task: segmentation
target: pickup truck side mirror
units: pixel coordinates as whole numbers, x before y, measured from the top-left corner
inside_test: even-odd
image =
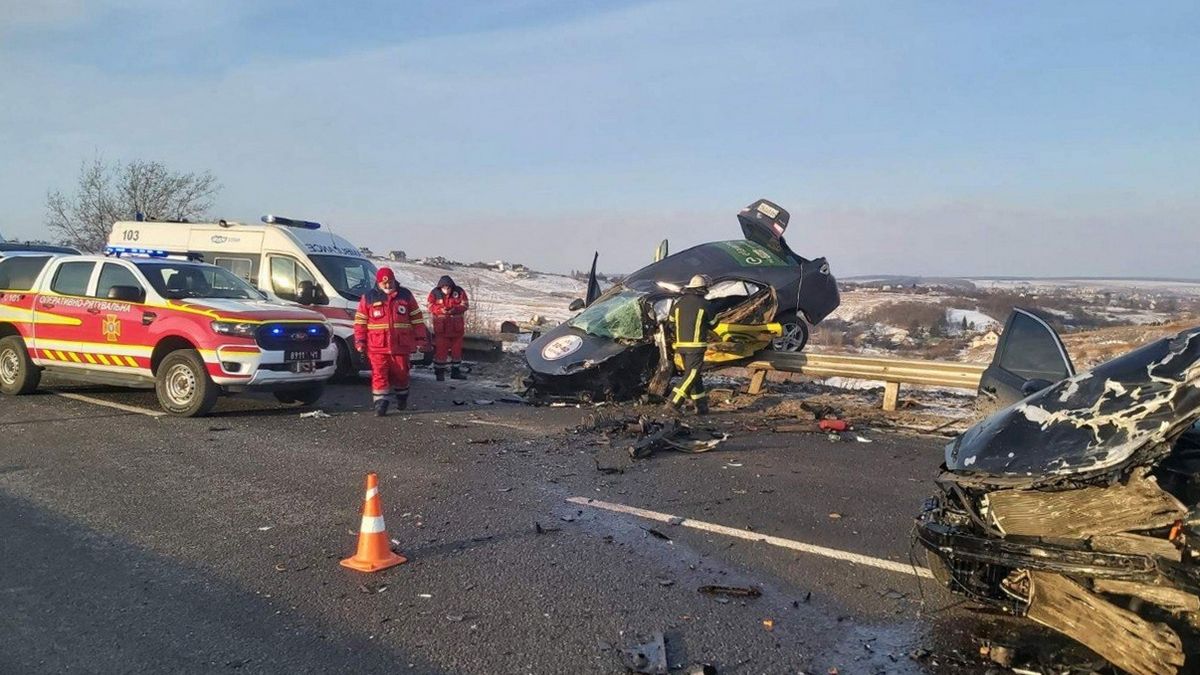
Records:
[[[133,303],[143,303],[145,299],[145,291],[141,288],[136,286],[120,285],[114,285],[108,290],[107,299]]]
[[[570,304],[568,309],[573,312],[578,311],[584,308],[585,304],[582,299],[576,298]]]

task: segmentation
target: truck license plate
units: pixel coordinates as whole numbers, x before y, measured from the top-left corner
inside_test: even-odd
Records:
[[[289,363],[307,361],[317,361],[320,357],[320,350],[312,349],[314,350],[285,350],[285,362]]]

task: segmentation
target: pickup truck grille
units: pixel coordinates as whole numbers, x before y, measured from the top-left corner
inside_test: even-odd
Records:
[[[273,351],[311,349],[325,349],[330,343],[330,332],[326,325],[319,323],[271,323],[262,325],[257,331],[256,340],[259,347],[264,350]]]

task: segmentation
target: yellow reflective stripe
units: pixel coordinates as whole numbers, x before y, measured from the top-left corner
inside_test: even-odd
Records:
[[[674,346],[678,348],[679,347],[706,347],[708,346],[706,342],[676,342]]]
[[[111,365],[105,355],[101,354],[97,354],[96,356],[100,361],[103,365]]]
[[[701,336],[701,328],[703,321],[704,314],[704,310],[700,309],[697,316],[696,321],[693,342],[700,342]]]
[[[52,360],[57,360],[53,353],[49,350],[43,349],[43,357]]]
[[[81,358],[74,352],[68,352],[68,356],[74,361],[78,363],[82,362]]]
[[[88,362],[92,364],[96,364],[97,362],[95,358],[90,354],[88,353],[84,353],[84,357]]]
[[[64,361],[68,361],[69,359],[63,351],[57,351],[55,352],[56,354],[58,359]]]
[[[130,357],[126,356],[128,357],[125,357],[126,362],[132,367],[138,367],[138,364],[134,358]]]
[[[697,370],[693,369],[689,371],[688,375],[680,386],[674,390],[676,394],[675,402],[682,400],[687,395],[686,393],[696,376]]]
[[[703,393],[691,395],[693,396],[690,397],[695,400],[696,399],[707,398],[709,393],[705,392],[701,392]]]

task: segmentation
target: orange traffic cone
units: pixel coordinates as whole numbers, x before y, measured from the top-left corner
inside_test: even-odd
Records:
[[[386,530],[379,497],[378,480],[376,473],[368,473],[366,479],[366,490],[356,555],[340,561],[340,565],[363,572],[374,572],[407,562],[407,558],[392,551]]]

